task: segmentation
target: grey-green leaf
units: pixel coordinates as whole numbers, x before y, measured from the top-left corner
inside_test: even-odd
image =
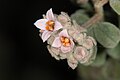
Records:
[[[71,15],[71,19],[75,20],[80,26],[82,24],[89,20],[89,16],[88,18],[87,13],[86,15],[84,10],[79,10],[77,11]]]
[[[92,36],[95,40],[94,28],[98,25],[95,24],[87,28],[87,35]]]
[[[109,49],[106,50],[109,56],[110,56],[115,59],[120,60],[120,42],[115,48]]]
[[[120,30],[114,25],[110,23],[106,22],[101,22],[103,23],[99,23],[98,26],[94,27],[94,33],[97,40],[103,47],[108,48],[113,48],[119,43],[120,39]]]
[[[110,0],[110,5],[113,9],[114,11],[120,15],[120,0]]]
[[[91,66],[96,67],[101,67],[103,64],[104,66],[104,64],[106,61],[106,51],[102,51],[104,52],[100,52],[99,55],[98,53],[96,59],[95,60],[91,65]]]

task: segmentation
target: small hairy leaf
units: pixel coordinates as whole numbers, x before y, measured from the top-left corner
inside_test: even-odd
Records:
[[[92,25],[91,27],[87,28],[87,35],[92,36],[95,40],[94,28],[98,25],[94,24],[96,25]]]
[[[113,9],[114,11],[120,15],[120,0],[110,0],[110,5]]]
[[[98,26],[94,27],[94,33],[97,40],[103,47],[108,48],[113,48],[119,43],[120,39],[120,30],[114,25],[110,23],[106,22],[101,22],[103,23],[99,23]]]
[[[86,15],[84,10],[79,10],[77,11],[71,15],[71,18],[74,20],[80,25],[84,23],[88,20],[89,20],[89,16],[88,18],[87,13]]]
[[[120,42],[115,48],[109,49],[106,50],[109,56],[113,57],[112,58],[120,60]]]
[[[104,64],[106,60],[106,52],[104,50],[102,53],[101,51],[98,55],[97,53],[97,56],[95,60],[91,65],[91,66],[96,67],[101,67],[103,64],[104,66]]]

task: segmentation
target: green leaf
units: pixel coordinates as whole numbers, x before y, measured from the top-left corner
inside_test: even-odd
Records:
[[[89,16],[88,18],[87,13],[86,15],[84,10],[79,10],[77,11],[71,15],[71,19],[75,20],[80,26],[82,24],[89,20]]]
[[[109,56],[110,56],[115,59],[120,60],[120,42],[115,48],[109,49],[106,50]]]
[[[119,16],[120,14],[120,0],[110,0],[110,5],[116,13],[118,13]]]
[[[94,24],[96,25],[92,25],[92,26],[87,28],[87,35],[92,36],[95,40],[94,28],[98,25]]]
[[[100,67],[105,64],[106,58],[106,52],[104,50],[102,53],[101,51],[98,55],[97,53],[97,56],[95,60],[91,65],[91,66],[96,67]]]
[[[97,40],[103,47],[108,48],[113,48],[119,43],[120,39],[120,30],[114,25],[110,23],[106,22],[101,22],[103,23],[99,23],[98,26],[94,27],[94,33]]]

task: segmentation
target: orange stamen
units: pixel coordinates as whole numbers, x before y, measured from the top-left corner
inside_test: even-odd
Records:
[[[50,20],[46,22],[46,30],[53,31],[54,29],[55,22],[52,20]]]
[[[70,44],[70,39],[66,37],[61,36],[63,37],[60,38],[62,45],[67,47],[70,46],[71,42]]]
[[[60,38],[61,42],[64,42],[64,40],[65,42],[64,37],[62,37]]]
[[[70,47],[70,43],[66,43],[67,48],[69,45]]]
[[[71,41],[67,38],[65,38],[65,43],[69,43]]]

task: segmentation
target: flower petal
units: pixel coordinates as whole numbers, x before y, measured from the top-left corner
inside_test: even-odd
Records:
[[[56,37],[54,41],[53,42],[52,46],[55,47],[59,48],[61,46],[61,42],[59,37]]]
[[[65,54],[60,51],[60,56],[59,54],[60,58],[61,59],[66,59],[67,58],[69,54]]]
[[[56,21],[55,22],[55,26],[53,27],[55,27],[54,31],[58,30],[62,28],[63,28],[63,27],[60,22]]]
[[[48,20],[46,19],[40,19],[38,20],[33,24],[36,26],[36,27],[42,30],[47,30],[45,29],[46,23]]]
[[[61,51],[64,53],[70,52],[72,49],[71,47],[67,47],[61,46]]]
[[[52,33],[53,32],[48,31],[44,31],[42,34],[42,36],[41,36],[44,43],[48,38],[49,38]]]
[[[70,47],[73,48],[74,48],[74,44],[75,45],[72,39],[70,39],[71,44]]]
[[[47,11],[46,16],[47,19],[50,20],[55,20],[54,15],[52,11],[52,7],[51,9]]]
[[[59,34],[59,36],[69,37],[68,32],[67,34],[67,29],[62,30]]]

